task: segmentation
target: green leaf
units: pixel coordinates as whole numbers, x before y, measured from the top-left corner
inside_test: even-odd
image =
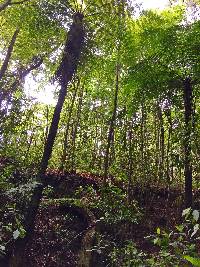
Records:
[[[183,225],[180,225],[176,226],[176,229],[180,232],[182,232],[184,228],[184,226]]]
[[[188,209],[184,209],[182,213],[183,218],[184,216],[188,216],[190,214],[191,210],[191,208],[186,208]]]
[[[160,235],[161,233],[161,232],[160,228],[157,228],[157,234]]]
[[[183,259],[185,259],[190,262],[193,266],[200,267],[200,258],[194,258],[187,255],[183,257],[185,258]]]
[[[155,238],[153,241],[154,245],[156,245],[161,246],[161,242],[160,238]]]

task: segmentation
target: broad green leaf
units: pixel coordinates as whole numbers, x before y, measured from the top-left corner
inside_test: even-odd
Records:
[[[160,235],[161,233],[161,232],[160,228],[157,228],[157,234]]]
[[[195,258],[187,255],[183,257],[185,258],[183,259],[185,259],[191,263],[192,263],[193,266],[200,267],[200,258]]]
[[[176,226],[176,229],[180,232],[182,232],[184,228],[184,227],[181,223],[181,225]]]
[[[188,209],[184,209],[182,213],[183,218],[184,216],[188,216],[191,211],[191,208],[186,208]]]

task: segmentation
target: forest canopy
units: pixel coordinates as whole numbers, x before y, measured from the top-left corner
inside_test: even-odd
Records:
[[[22,195],[17,200],[7,193],[22,215],[20,222],[28,239],[33,231],[36,216],[47,186],[52,185],[48,173],[64,173],[99,177],[99,181],[104,189],[110,183],[124,190],[129,206],[134,198],[135,187],[141,190],[149,187],[173,192],[179,190],[181,197],[181,207],[190,208],[196,207],[198,200],[194,197],[200,186],[200,126],[199,91],[200,81],[199,77],[200,67],[200,34],[199,1],[169,1],[169,5],[162,9],[154,9],[144,10],[138,1],[120,0],[68,0],[3,0],[0,4],[0,142],[0,190],[3,196],[7,191]],[[18,238],[14,238],[7,254],[10,259],[14,247],[17,251],[13,258],[19,257]],[[45,89],[47,99],[41,101],[33,96]],[[47,103],[53,93],[54,101]],[[4,238],[1,246],[6,249]]]

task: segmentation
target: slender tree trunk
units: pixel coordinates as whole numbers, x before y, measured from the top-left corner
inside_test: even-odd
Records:
[[[114,156],[114,145],[111,147],[111,146],[114,142],[114,134],[116,121],[116,117],[118,101],[119,84],[120,66],[120,51],[121,43],[120,39],[122,38],[122,34],[124,26],[124,19],[125,15],[124,11],[125,11],[124,1],[122,0],[118,0],[117,3],[118,6],[117,11],[118,18],[116,22],[118,24],[117,31],[118,38],[117,53],[116,69],[115,73],[116,73],[115,87],[115,91],[114,102],[113,111],[110,123],[108,135],[107,140],[107,145],[104,160],[104,180],[103,182],[105,186],[108,176],[109,169],[110,163],[110,156],[111,152],[110,151],[112,147],[113,148],[112,153]]]
[[[19,85],[23,83],[27,75],[32,71],[40,67],[43,62],[43,58],[38,56],[39,57],[33,57],[32,62],[28,65],[30,66],[20,68],[18,71],[19,74],[15,81],[12,83],[9,89],[9,90],[2,89],[2,91],[0,95],[0,107],[1,109],[2,101],[6,100],[8,102],[11,97],[17,89]]]
[[[164,146],[164,140],[165,142],[164,135],[164,131],[163,116],[161,108],[158,102],[158,110],[159,126],[159,134],[160,132],[159,137],[159,171],[158,173],[160,181],[163,179],[164,169],[164,151],[165,153]]]
[[[184,161],[185,169],[184,167],[185,183],[185,206],[187,207],[191,207],[192,205],[192,173],[191,148],[191,142],[192,122],[192,117],[193,111],[192,104],[193,100],[192,93],[192,85],[191,80],[190,78],[186,78],[184,82],[184,106],[185,110],[184,114],[185,118],[185,126],[184,147],[184,157],[185,157]]]
[[[74,15],[74,20],[69,32],[64,52],[64,55],[57,73],[61,86],[58,99],[57,104],[55,108],[51,124],[48,135],[47,141],[45,145],[43,156],[41,162],[40,169],[38,173],[38,182],[42,184],[43,189],[43,177],[47,168],[49,160],[51,156],[54,142],[57,132],[59,122],[60,118],[60,115],[64,102],[67,91],[67,87],[77,69],[78,63],[80,57],[80,53],[82,49],[84,37],[84,31],[82,22],[83,18],[82,14],[78,13]],[[36,214],[33,207],[33,215],[31,210],[29,217],[30,223],[27,217],[26,222],[28,226],[33,224],[33,218]],[[36,199],[36,203],[34,200],[34,195],[33,198],[33,206],[37,209],[39,205],[37,196]],[[41,188],[39,191],[39,197],[41,194]],[[40,203],[41,196],[39,200]]]
[[[166,161],[166,170],[168,185],[173,181],[173,175],[170,174],[170,162],[172,161],[171,154],[171,141],[172,129],[172,125],[171,110],[169,110],[168,112],[167,110],[168,126],[168,133],[167,144]],[[171,167],[172,169],[174,168],[172,167]]]
[[[156,183],[158,181],[159,173],[159,167],[158,169],[159,165],[159,122],[157,114],[157,102],[155,103],[154,118],[154,136],[155,150],[154,155],[155,153],[155,167],[154,171]]]
[[[117,108],[118,100],[119,82],[119,72],[120,70],[119,65],[117,62],[116,69],[116,84],[115,89],[114,104],[113,111],[110,123],[108,135],[107,140],[107,145],[105,154],[104,165],[104,184],[106,183],[108,175],[109,163],[110,151],[111,143],[113,139],[115,125],[116,117]]]
[[[21,4],[26,2],[30,0],[24,0],[12,2],[11,0],[7,0],[5,1],[1,4],[0,5],[0,12],[6,9],[8,6]]]
[[[13,51],[14,47],[19,31],[19,29],[17,28],[14,33],[12,37],[11,41],[8,48],[6,56],[0,70],[0,81],[1,81],[6,72],[7,71],[9,62]]]
[[[100,171],[102,174],[103,176],[104,168],[104,150],[103,145],[105,142],[104,137],[105,139],[104,135],[105,137],[104,125],[106,124],[102,115],[100,126],[100,140],[101,144],[99,150],[99,156],[100,154],[99,161],[99,167]]]
[[[46,115],[45,113],[46,121],[46,125],[44,135],[44,145],[47,141],[49,130],[49,107],[47,104],[46,109]]]
[[[35,134],[34,130],[31,134],[29,142],[28,143],[27,141],[28,147],[25,153],[23,165],[24,164],[28,163],[29,154],[30,150],[33,140]]]
[[[89,169],[94,170],[95,166],[96,164],[97,166],[98,150],[98,114],[96,108],[94,111],[95,115],[94,119],[95,131],[94,130],[95,134],[93,137],[94,143],[93,142],[92,155],[91,160],[89,165]]]
[[[146,130],[145,132],[146,124],[146,117],[145,102],[144,95],[143,98],[141,108],[141,120],[140,135],[141,141],[140,145],[141,159],[141,171],[144,181],[146,178],[146,167],[147,167],[145,163],[146,159],[145,150],[145,140]]]
[[[127,189],[128,202],[130,205],[131,201],[131,189],[132,183],[133,167],[133,118],[132,121],[131,121],[128,133],[129,143],[129,149],[128,156],[129,160],[128,165],[128,191]]]
[[[33,129],[32,125],[34,125],[34,121],[35,117],[34,114],[32,120],[29,116],[28,118],[29,122],[31,119],[31,127],[32,127],[31,131],[31,135],[29,137],[28,131],[26,134],[26,138],[24,144],[21,146],[25,146],[28,145],[28,147],[25,153],[23,164],[26,165],[24,164],[28,163],[28,160],[32,144],[34,140],[34,137],[37,127],[34,127]],[[29,125],[27,122],[27,129]],[[26,125],[26,123],[24,127],[25,129]],[[21,132],[21,136],[22,138],[22,134]]]
[[[48,164],[48,162],[51,156],[54,142],[56,135],[60,118],[60,115],[67,91],[67,87],[77,69],[81,51],[83,47],[84,38],[85,34],[83,26],[83,15],[79,13],[76,13],[73,18],[73,22],[68,34],[64,50],[64,54],[57,72],[56,75],[58,78],[61,85],[57,103],[55,108],[53,117],[49,131],[48,137],[45,146],[37,178],[37,184],[34,189],[27,214],[25,216],[25,220],[24,225],[26,232],[26,237],[22,240],[18,239],[15,244],[12,257],[11,256],[10,264],[5,260],[2,266],[21,267],[23,264],[23,252],[28,240],[31,236],[33,232],[36,215],[41,201],[43,189],[45,185],[44,177]]]
[[[76,118],[76,123],[73,130],[72,137],[72,152],[71,163],[71,167],[72,171],[75,171],[76,168],[75,163],[75,157],[76,145],[76,141],[77,133],[80,121],[81,116],[81,112],[83,99],[84,85],[83,85],[81,89],[80,95],[79,97],[78,108]]]
[[[0,12],[4,10],[10,5],[11,1],[12,0],[7,0],[1,4],[0,5]]]
[[[68,143],[69,131],[70,125],[72,114],[73,109],[76,97],[77,92],[80,84],[80,79],[78,79],[78,83],[74,87],[73,95],[71,105],[69,109],[68,119],[67,122],[65,130],[64,138],[63,151],[62,155],[61,160],[60,170],[63,170],[65,166],[65,163],[67,155],[67,149]]]

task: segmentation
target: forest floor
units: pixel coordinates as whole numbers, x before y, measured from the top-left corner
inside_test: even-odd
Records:
[[[80,262],[80,252],[82,248],[84,236],[91,227],[91,222],[88,221],[88,215],[81,211],[74,208],[74,205],[65,204],[58,202],[64,197],[73,198],[76,190],[80,187],[92,186],[97,189],[102,186],[102,181],[101,177],[88,174],[65,174],[50,170],[47,174],[48,179],[51,180],[55,189],[43,198],[36,220],[35,230],[32,237],[27,246],[25,253],[25,266],[36,267],[70,267],[83,266]],[[99,232],[103,235],[111,236],[111,240],[133,240],[137,248],[147,253],[153,253],[158,251],[158,247],[152,244],[146,237],[155,233],[157,227],[168,230],[172,229],[181,222],[182,207],[180,202],[182,198],[182,192],[174,189],[170,192],[163,188],[158,189],[146,187],[142,190],[136,186],[132,193],[138,202],[143,214],[139,224],[123,222],[115,226],[107,227]],[[109,266],[102,256],[96,256],[96,260],[100,263],[91,265],[91,267],[104,267]],[[94,246],[94,239],[92,242]]]

